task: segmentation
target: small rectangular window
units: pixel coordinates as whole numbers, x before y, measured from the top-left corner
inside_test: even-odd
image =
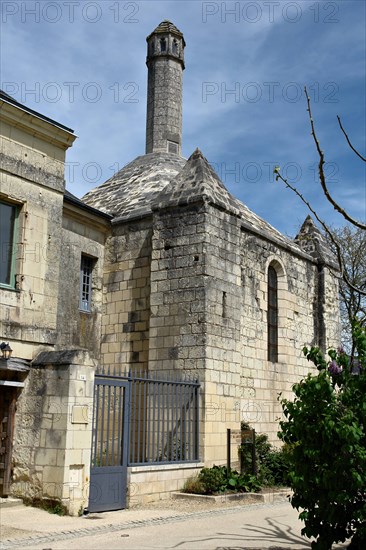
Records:
[[[16,237],[18,214],[18,207],[10,203],[0,202],[0,244],[1,248],[0,275],[0,285],[15,288],[15,267]]]
[[[94,261],[91,257],[84,255],[81,256],[80,277],[80,303],[79,307],[81,311],[90,312],[91,308],[92,280],[92,273],[93,269]]]

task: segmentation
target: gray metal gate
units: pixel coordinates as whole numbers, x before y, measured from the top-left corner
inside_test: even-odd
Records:
[[[98,371],[95,377],[93,425],[89,505],[89,512],[98,512],[122,509],[126,507],[127,482],[127,466],[195,462],[199,462],[199,380],[176,380],[182,373],[174,373],[171,377],[166,373],[133,372],[129,371],[116,373]]]
[[[94,398],[93,429],[91,461],[90,487],[89,498],[89,512],[95,512],[108,511],[126,508],[127,479],[128,435],[129,395],[129,381],[111,376],[95,376]]]

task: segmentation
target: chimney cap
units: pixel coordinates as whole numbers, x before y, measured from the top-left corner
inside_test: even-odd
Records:
[[[163,20],[155,29],[146,39],[147,41],[155,34],[165,34],[169,33],[183,39],[183,43],[184,47],[186,45],[184,39],[183,34],[172,22],[168,20]]]

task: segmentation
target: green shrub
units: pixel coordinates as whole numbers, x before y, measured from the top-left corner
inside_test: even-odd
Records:
[[[227,492],[256,492],[260,490],[261,486],[256,476],[248,474],[243,475],[232,469],[227,470],[226,466],[215,466],[211,468],[203,468],[198,475],[188,479],[185,483],[183,488],[183,492],[197,494],[203,494],[207,495],[220,494]]]
[[[330,361],[326,360],[318,348],[304,349],[304,353],[308,360],[313,362],[320,372],[316,375],[310,374],[293,388],[295,396],[294,401],[282,400],[282,405],[286,420],[280,423],[282,440],[291,445],[289,477],[293,493],[291,503],[294,508],[303,510],[299,516],[305,523],[302,534],[318,539],[312,543],[312,548],[319,550],[330,550],[333,543],[342,542],[352,537],[350,548],[360,550],[366,547],[366,329],[355,326],[354,334],[358,355],[357,364],[352,365],[349,358],[341,348],[328,351]]]
[[[203,468],[200,472],[198,478],[202,484],[204,489],[204,494],[208,494],[219,493],[225,492],[228,483],[227,470],[225,466],[215,466],[215,465],[211,468]]]
[[[240,474],[234,470],[230,470],[229,473],[227,488],[235,490],[237,492],[256,492],[261,489],[261,485],[259,481],[255,475],[247,474]]]
[[[267,434],[257,434],[255,440],[255,454],[256,458],[255,469],[258,479],[262,486],[283,486],[288,485],[288,479],[289,457],[290,447],[285,445],[280,449],[275,448],[268,440]],[[252,446],[248,444],[242,444],[239,448],[239,454],[243,471],[248,473],[252,471]],[[241,430],[246,430],[251,429],[249,425],[243,422],[241,425]]]
[[[263,472],[261,472],[261,477],[267,486],[283,486],[288,485],[288,471],[289,467],[288,458],[287,454],[285,453],[283,449],[272,449],[263,459],[261,464]]]

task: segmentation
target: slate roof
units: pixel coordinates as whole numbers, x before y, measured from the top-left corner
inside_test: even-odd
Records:
[[[215,205],[240,218],[242,226],[302,255],[310,253],[298,244],[283,235],[268,223],[262,219],[236,198],[231,195],[200,150],[196,149],[187,161],[178,155],[167,153],[152,153],[140,156],[123,168],[105,183],[86,194],[82,199],[85,203],[94,208],[113,215],[115,222],[122,221],[151,214],[152,210],[188,204],[202,200],[207,203]]]
[[[167,206],[176,206],[196,202],[203,199],[204,201],[220,207],[236,215],[241,214],[237,204],[238,202],[228,191],[199,149],[197,148],[188,160],[182,169],[158,195],[154,200],[152,205],[153,209],[163,208]]]
[[[253,212],[247,206],[230,194],[200,150],[196,149],[180,172],[157,196],[152,205],[153,209],[189,204],[203,199],[207,203],[215,205],[233,214],[241,219],[242,226],[284,246],[298,252],[303,249]]]
[[[106,213],[96,209],[91,206],[87,204],[67,190],[65,190],[64,195],[64,201],[74,205],[82,209],[108,220],[112,218],[112,216]]]
[[[146,40],[148,41],[150,37],[154,34],[163,34],[170,33],[180,37],[184,40],[183,35],[183,34],[173,23],[168,20],[165,20],[160,23],[152,33],[148,36]]]
[[[172,153],[150,153],[138,157],[123,168],[103,184],[87,193],[82,199],[86,204],[104,212],[114,215],[116,220],[146,215],[151,213],[151,204],[159,193],[178,173],[186,163],[186,159]]]

